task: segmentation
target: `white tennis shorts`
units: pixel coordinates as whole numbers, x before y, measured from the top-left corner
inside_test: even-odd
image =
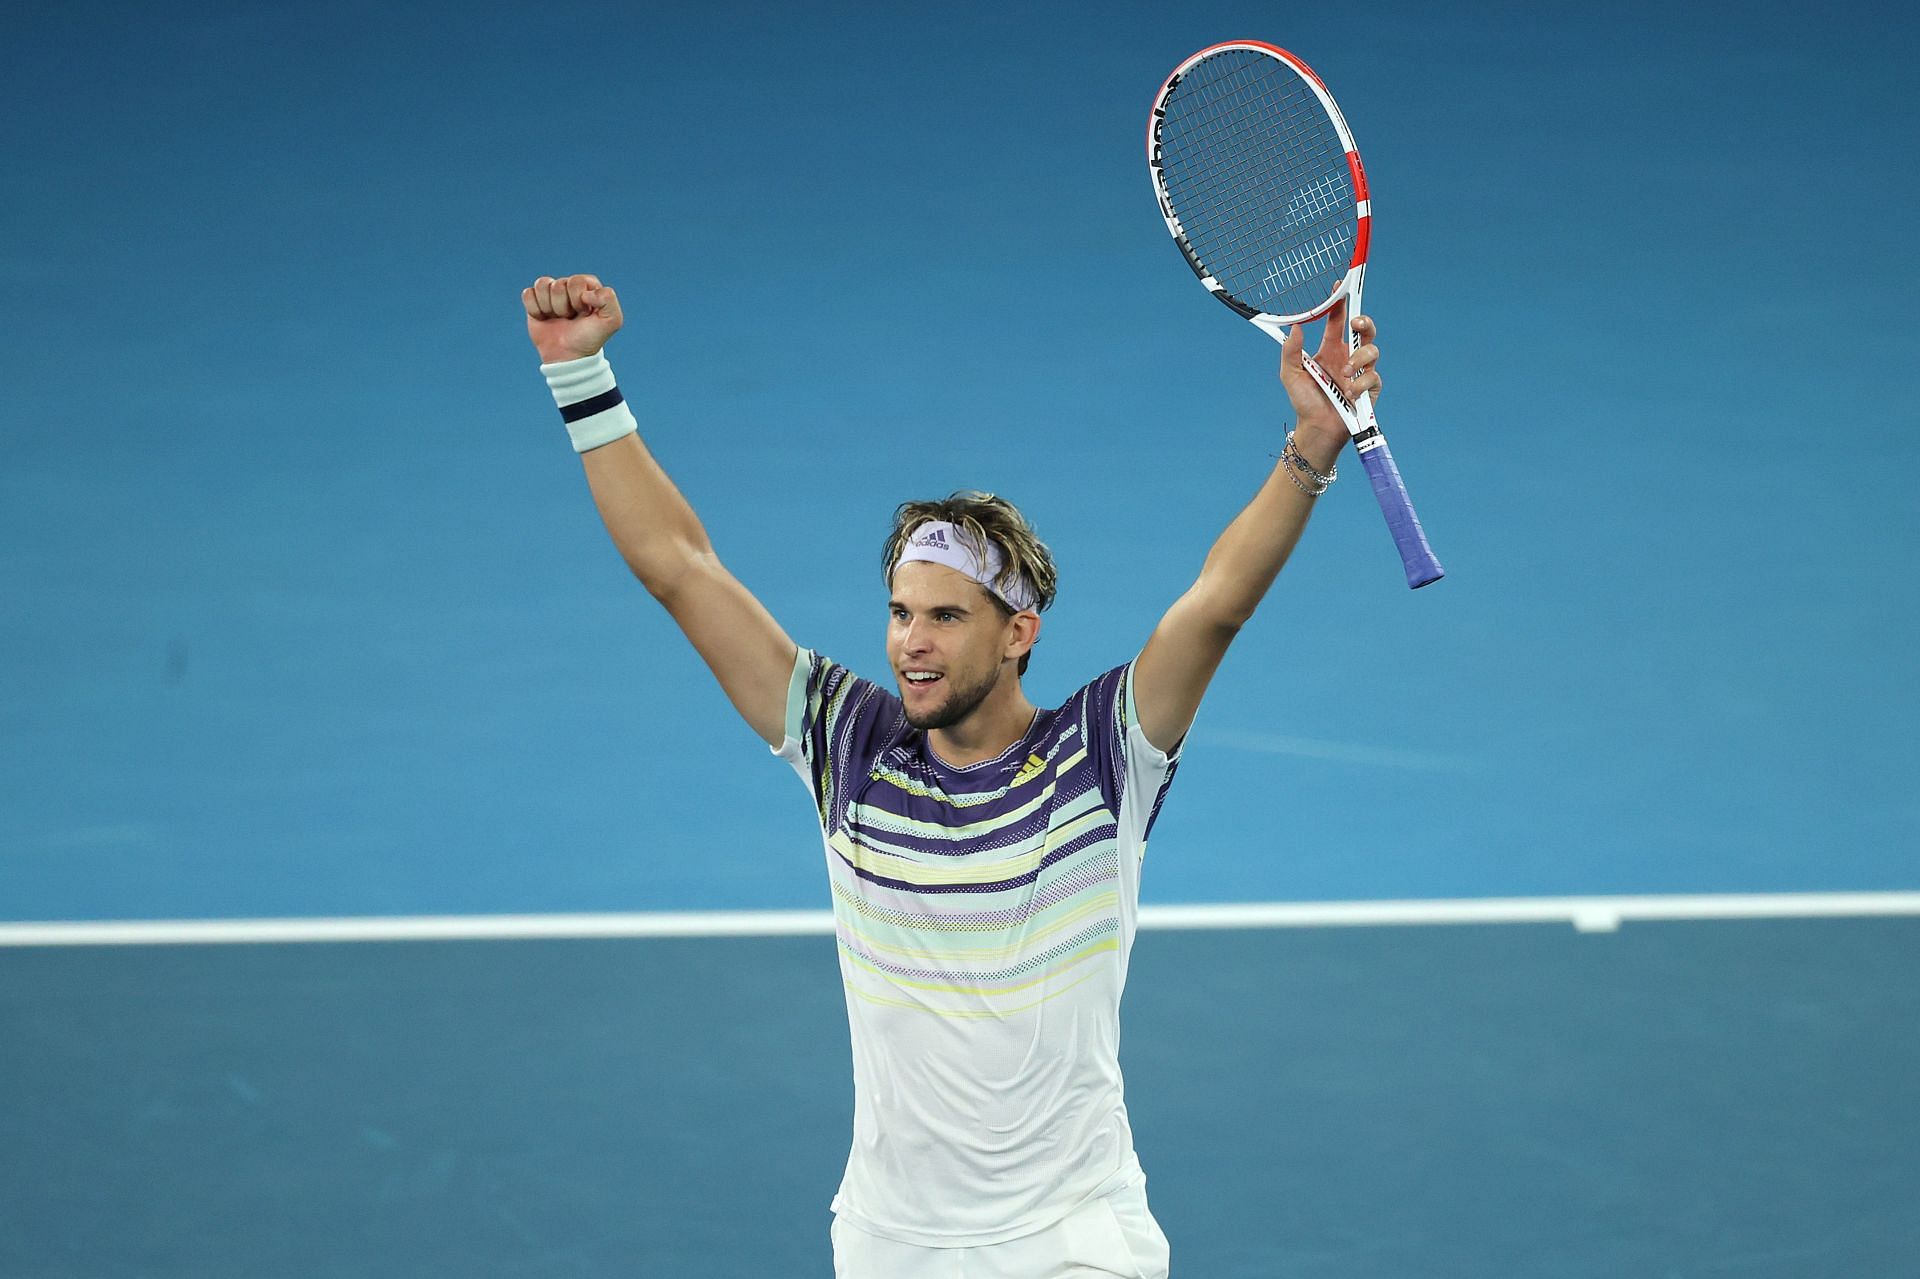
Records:
[[[907,1244],[872,1235],[837,1217],[832,1226],[835,1279],[1106,1279],[1166,1279],[1169,1271],[1169,1243],[1148,1209],[1143,1181],[1109,1194],[1090,1200],[1054,1226],[1036,1233],[1000,1243],[975,1247],[935,1248]]]

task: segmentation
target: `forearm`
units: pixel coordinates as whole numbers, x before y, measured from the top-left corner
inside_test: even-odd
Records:
[[[1210,550],[1191,595],[1217,624],[1237,628],[1249,620],[1297,545],[1317,499],[1304,490],[1312,485],[1296,482],[1297,472],[1290,476],[1285,461],[1277,463],[1256,495],[1228,526]],[[1308,465],[1322,474],[1331,471],[1345,437],[1299,431],[1294,446]]]
[[[592,496],[614,544],[633,573],[654,596],[666,601],[691,566],[714,553],[707,535],[696,514],[636,433],[627,435],[581,455]]]
[[[636,422],[605,356],[598,351],[576,358],[544,359],[541,368],[564,418],[575,449],[580,453],[596,504],[615,545],[635,575],[664,602],[691,565],[711,556],[711,546],[694,512],[638,436]],[[542,351],[543,356],[572,354],[563,349]]]

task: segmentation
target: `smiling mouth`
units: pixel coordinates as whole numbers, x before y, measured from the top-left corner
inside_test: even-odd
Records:
[[[902,679],[909,687],[924,688],[942,681],[944,676],[940,674],[929,673],[923,674],[921,678],[914,678],[914,674],[902,673]]]

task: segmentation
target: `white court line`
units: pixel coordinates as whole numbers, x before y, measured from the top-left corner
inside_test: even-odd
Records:
[[[0,947],[397,941],[828,935],[834,930],[830,911],[736,911],[578,914],[13,922],[0,922]],[[1920,915],[1920,892],[1709,894],[1226,904],[1146,905],[1139,916],[1142,929],[1192,930],[1518,923],[1569,923],[1584,932],[1610,932],[1626,921],[1896,916]]]
[[[1194,729],[1193,737],[1197,744],[1216,745],[1257,753],[1286,755],[1330,762],[1359,764],[1371,767],[1387,766],[1431,771],[1470,772],[1478,768],[1474,761],[1465,757],[1351,744],[1254,731],[1223,729]]]

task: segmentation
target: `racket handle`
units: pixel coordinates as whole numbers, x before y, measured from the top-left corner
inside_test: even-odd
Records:
[[[1376,498],[1382,510],[1402,559],[1409,588],[1416,589],[1441,579],[1445,572],[1431,549],[1384,437],[1377,435],[1360,454]]]

